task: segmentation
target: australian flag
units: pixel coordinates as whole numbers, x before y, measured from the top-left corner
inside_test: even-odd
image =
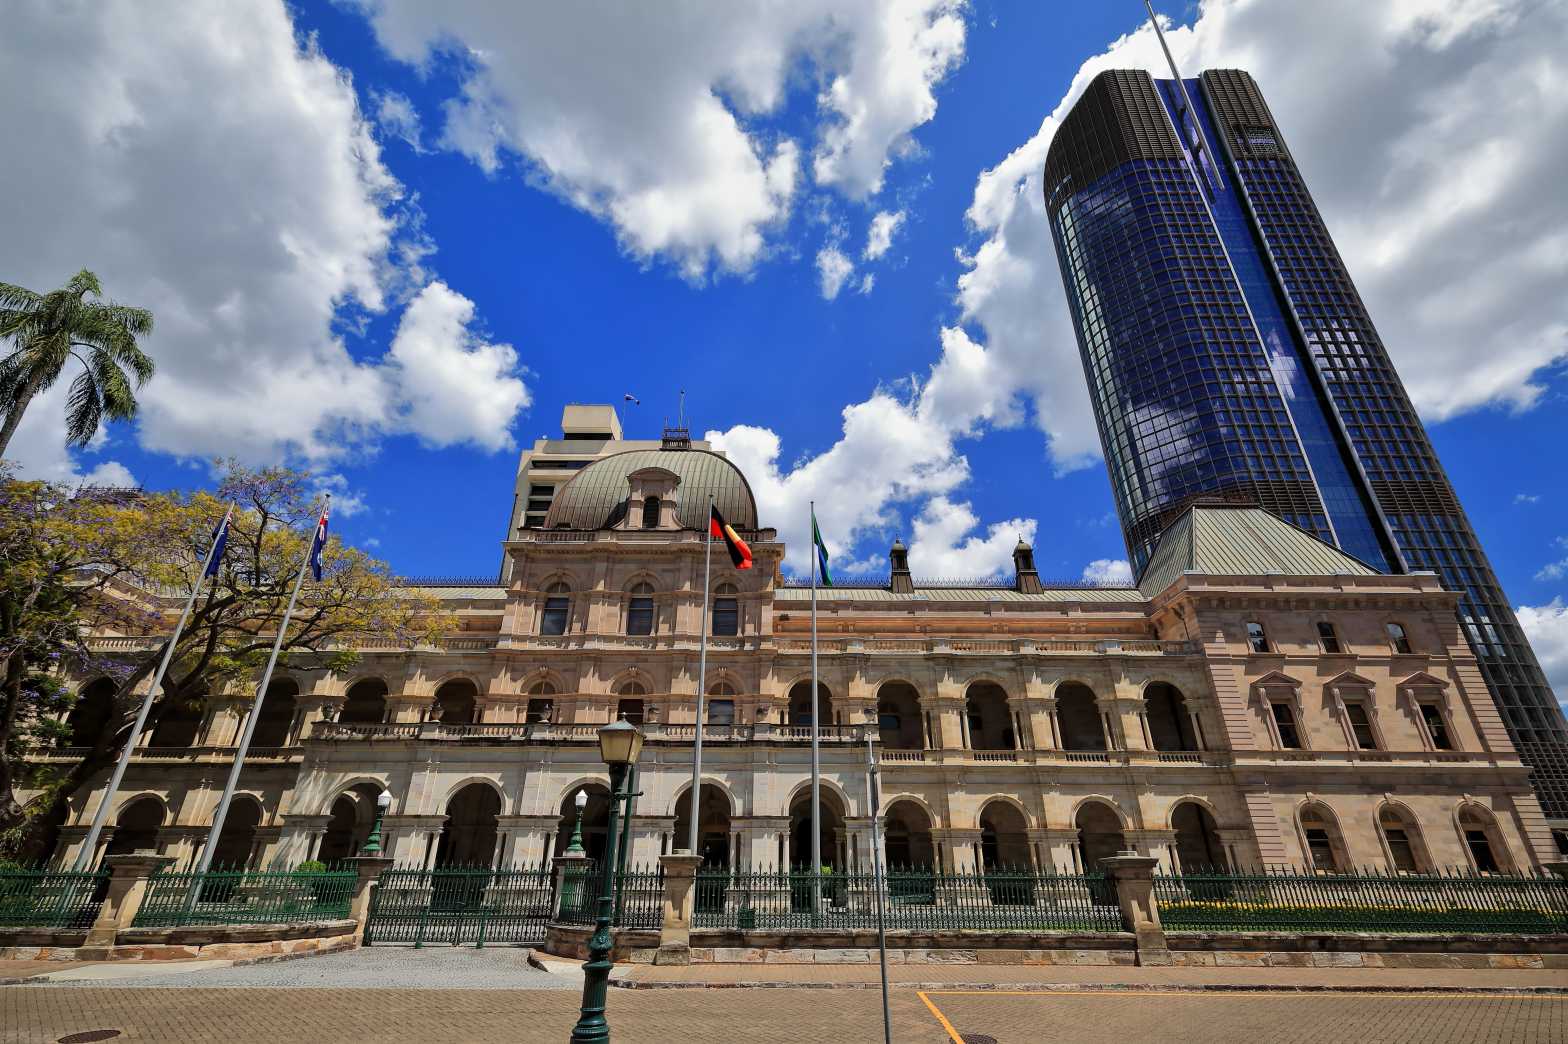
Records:
[[[232,512],[232,506],[226,513],[213,535],[213,544],[206,569],[203,575],[207,577],[217,576],[221,568],[227,540]]]
[[[323,573],[321,554],[327,540],[328,532],[328,513],[330,502],[324,505],[314,537],[309,556],[309,565],[314,579],[318,581],[322,579]]]

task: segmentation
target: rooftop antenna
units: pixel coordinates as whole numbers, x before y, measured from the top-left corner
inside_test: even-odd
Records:
[[[683,388],[679,393],[679,398],[678,427],[685,428],[686,426],[684,418],[684,399],[685,393]]]
[[[1185,82],[1170,50],[1151,0],[1144,0],[1150,21],[1175,82],[1176,102],[1180,124],[1179,133],[1186,139],[1183,143],[1191,154],[1195,175],[1204,174],[1212,167],[1213,159],[1192,106]],[[1217,187],[1216,180],[1203,175],[1199,180],[1209,187],[1211,193]],[[1195,158],[1201,158],[1203,162],[1199,164]]]

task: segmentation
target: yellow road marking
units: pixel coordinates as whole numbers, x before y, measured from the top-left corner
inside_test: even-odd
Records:
[[[924,991],[917,991],[917,994],[940,1023],[949,1035],[951,1040],[955,1044],[964,1044],[963,1039],[950,1022],[930,999]],[[969,992],[982,992],[980,991],[965,991]]]
[[[1191,996],[1204,995],[1215,997],[1242,996],[1258,993],[1266,993],[1273,997],[1355,997],[1364,999],[1393,997],[1450,1000],[1499,998],[1564,1001],[1568,998],[1561,995],[1526,995],[1507,993],[1485,993],[1443,994],[1427,992],[1362,991],[1305,991],[1282,989],[1270,990],[1266,988],[1224,991],[1193,989],[1138,990],[1122,989],[1080,990],[941,990],[917,991],[927,1004],[932,1004],[925,995],[960,996],[1169,996],[1175,994]]]

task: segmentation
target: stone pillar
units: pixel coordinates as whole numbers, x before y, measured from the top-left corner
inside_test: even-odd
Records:
[[[1138,964],[1142,966],[1169,966],[1171,960],[1153,892],[1153,871],[1159,860],[1154,857],[1126,853],[1102,859],[1101,865],[1115,886],[1124,928],[1135,935]]]
[[[356,923],[354,941],[357,946],[363,941],[372,899],[372,888],[376,886],[381,873],[392,866],[393,861],[390,857],[357,855],[349,857],[348,861],[356,869],[358,877],[350,908],[350,916]]]
[[[694,901],[695,875],[701,863],[701,856],[673,853],[664,855],[659,859],[664,872],[664,897],[659,946],[654,956],[654,963],[661,965],[688,965],[690,961],[690,932]]]
[[[173,863],[172,858],[146,853],[106,856],[104,862],[110,873],[108,890],[97,918],[85,938],[84,947],[113,947],[118,932],[131,926],[146,895],[151,875]]]

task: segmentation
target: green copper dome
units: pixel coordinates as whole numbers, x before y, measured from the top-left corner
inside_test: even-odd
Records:
[[[704,529],[709,493],[713,493],[717,507],[727,522],[739,529],[758,529],[756,504],[747,481],[738,468],[716,452],[694,449],[629,450],[590,463],[557,491],[543,525],[547,529],[561,528],[593,530],[615,526],[624,515],[630,493],[629,475],[647,468],[660,468],[678,475],[679,518],[683,527],[699,530]]]

